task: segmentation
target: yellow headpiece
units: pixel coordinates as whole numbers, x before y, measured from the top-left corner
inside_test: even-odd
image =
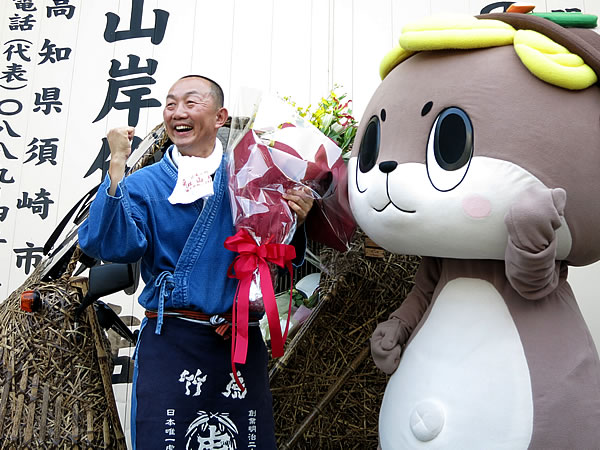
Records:
[[[454,49],[473,49],[509,45],[513,44],[517,55],[532,74],[544,81],[563,88],[574,90],[584,89],[596,83],[598,79],[594,71],[578,56],[539,32],[528,30],[516,30],[510,25],[499,20],[489,19],[479,19],[469,16],[445,15],[447,16],[431,17],[408,25],[403,28],[398,47],[389,52],[384,58],[380,66],[380,75],[383,80],[392,69],[416,52],[423,51]]]

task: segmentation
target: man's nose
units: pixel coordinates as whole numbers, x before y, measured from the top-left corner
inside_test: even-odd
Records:
[[[184,106],[186,106],[182,103],[177,103],[173,112],[173,114],[174,118],[183,117],[187,116],[187,112]]]

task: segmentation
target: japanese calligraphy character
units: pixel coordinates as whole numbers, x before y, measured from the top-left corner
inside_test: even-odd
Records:
[[[156,72],[158,63],[155,59],[146,59],[147,65],[144,67],[139,67],[140,57],[136,55],[130,54],[128,55],[128,67],[124,69],[121,69],[121,62],[115,59],[111,60],[111,66],[109,70],[109,75],[114,78],[130,75],[144,73],[152,75]]]
[[[8,46],[6,50],[2,53],[7,55],[7,61],[11,61],[13,56],[15,55],[19,56],[22,61],[30,62],[32,60],[26,54],[32,44],[30,41],[23,39],[16,39],[8,41],[4,44]]]
[[[37,11],[37,9],[32,1],[20,0],[13,0],[15,3],[15,7],[17,10],[21,10],[25,12]]]
[[[6,120],[1,121],[3,122],[5,126],[4,127],[0,126],[0,132],[5,130],[3,129],[5,129],[10,137],[22,137],[16,132],[15,132]],[[2,152],[5,158],[8,159],[17,159],[17,157],[11,154],[8,149],[4,142],[0,142],[0,147],[2,148]]]
[[[8,159],[17,159],[17,157],[11,154],[6,146],[3,142],[0,142],[0,147],[1,147],[5,158]]]
[[[23,163],[27,163],[37,158],[38,160],[36,166],[46,162],[50,162],[50,164],[55,165],[57,164],[56,160],[58,147],[54,142],[58,142],[58,138],[47,138],[39,140],[34,138],[28,145],[32,148],[25,153],[32,155]],[[40,142],[40,145],[36,145]]]
[[[11,184],[15,182],[14,178],[12,177],[9,179],[7,178],[8,170],[9,169],[3,168],[1,169],[0,170],[0,183],[9,184]]]
[[[44,43],[41,50],[38,54],[43,58],[37,65],[40,65],[49,61],[52,64],[56,62],[69,59],[72,49],[68,47],[60,48],[53,44],[49,39],[45,39]]]
[[[176,447],[174,445],[170,444],[166,446],[165,449],[166,450],[175,450]]]
[[[195,374],[191,374],[188,370],[184,370],[180,375],[179,382],[185,382],[185,395],[189,396],[191,393],[189,388],[192,385],[196,386],[196,390],[192,396],[199,396],[201,393],[201,388],[202,384],[206,381],[207,375],[202,376],[202,371],[198,368]]]
[[[173,409],[167,409],[166,414],[166,415],[171,417],[175,415],[175,410]]]
[[[26,86],[27,79],[23,78],[26,71],[21,64],[14,63],[6,67],[6,70],[2,72],[3,75],[0,80],[6,80],[6,84],[16,81],[21,81],[26,83],[19,86],[12,87],[2,86],[7,89],[19,89]]]
[[[173,419],[167,419],[167,422],[166,420],[165,425],[170,426],[174,426],[175,424],[175,420]]]
[[[104,179],[108,171],[109,165],[110,148],[106,136],[102,140],[102,144],[100,150],[92,164],[84,176],[86,178],[94,173],[98,170],[102,170],[101,178]]]
[[[39,111],[43,105],[44,109],[41,111],[47,116],[51,111],[53,107],[56,112],[61,112],[62,102],[58,100],[60,93],[60,89],[56,87],[52,87],[50,88],[42,88],[42,93],[35,93],[35,100],[34,102],[36,106],[33,110],[35,112]]]
[[[242,391],[235,380],[233,373],[230,374],[231,379],[226,388],[226,391],[221,394],[226,397],[230,397],[230,395],[232,399],[244,399],[247,393],[247,388]],[[242,385],[245,388],[244,380],[239,371],[237,371],[237,375]]]
[[[175,434],[175,429],[173,428],[168,428],[166,429],[165,430],[165,434],[169,435],[170,436],[176,435]]]
[[[7,242],[5,239],[1,238],[0,239],[0,244],[4,243],[8,243]]]
[[[22,103],[19,101],[15,99],[6,99],[0,101],[0,115],[4,115],[9,116],[15,115],[22,111]],[[13,103],[16,105],[16,109],[13,111],[7,111],[5,107],[4,106],[9,103]]]
[[[132,78],[121,80],[116,80],[115,78],[133,74],[145,73],[152,76],[155,72],[157,67],[157,62],[151,59],[147,59],[148,66],[144,67],[139,66],[140,57],[134,55],[128,55],[129,64],[127,69],[120,69],[120,63],[112,59],[109,74],[112,78],[108,80],[109,85],[104,104],[99,114],[93,122],[97,122],[106,116],[111,109],[124,110],[129,110],[128,119],[128,126],[136,126],[139,119],[139,113],[141,108],[159,107],[162,104],[154,98],[142,99],[143,96],[151,93],[150,88],[144,87],[135,89],[123,90],[122,94],[129,97],[129,101],[118,102],[117,97],[121,89],[130,86],[142,86],[155,84],[156,82],[151,76]]]
[[[0,206],[0,222],[3,222],[6,218],[8,214],[9,210],[9,207],[5,206]]]
[[[33,24],[37,21],[33,17],[33,15],[29,14],[23,17],[22,17],[17,14],[9,18],[9,29],[12,31],[29,31],[33,28]]]
[[[22,137],[16,132],[15,132],[6,120],[1,121],[4,123],[5,127],[0,126],[0,132],[4,130],[6,128],[8,134],[12,137]]]
[[[208,413],[203,411],[199,411],[198,416],[190,425],[186,432],[186,448],[211,449],[219,448],[232,450],[237,448],[235,437],[238,433],[237,427],[229,417],[229,413]],[[191,447],[193,442],[195,442],[194,447]]]
[[[23,192],[23,199],[17,199],[17,208],[19,209],[26,208],[31,209],[33,214],[39,214],[42,219],[46,219],[48,215],[48,211],[49,205],[54,203],[54,201],[50,199],[50,193],[43,188],[41,188],[40,192],[36,193],[36,199],[29,198],[29,194],[27,192]]]
[[[17,256],[16,261],[16,267],[21,268],[24,264],[24,270],[26,275],[29,275],[32,267],[36,267],[41,260],[42,259],[43,247],[34,247],[34,243],[26,242],[27,247],[20,249],[12,249]]]
[[[249,409],[248,414],[249,412],[248,417],[257,417],[257,413],[256,410],[250,410]]]
[[[69,0],[52,0],[55,6],[46,6],[47,12],[47,16],[49,19],[53,15],[56,17],[61,16],[61,15],[66,17],[66,19],[70,19],[74,16],[75,6],[69,4]]]
[[[169,16],[169,12],[159,9],[154,9],[155,20],[155,24],[154,28],[141,29],[144,0],[132,0],[132,5],[129,30],[116,31],[120,21],[120,16],[110,12],[106,13],[107,21],[104,34],[104,39],[108,42],[112,42],[143,37],[150,37],[152,44],[156,45],[163,41]]]

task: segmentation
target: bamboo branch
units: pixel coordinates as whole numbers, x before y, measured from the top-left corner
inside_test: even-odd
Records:
[[[292,436],[281,448],[281,450],[287,450],[292,448],[295,446],[306,430],[335,396],[347,379],[366,358],[370,353],[370,346],[366,345],[361,351],[358,356],[354,359],[346,370],[337,381],[333,384],[325,395],[300,425]]]

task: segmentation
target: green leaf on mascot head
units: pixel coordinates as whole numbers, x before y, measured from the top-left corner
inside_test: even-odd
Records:
[[[540,13],[531,13],[532,15],[544,18],[564,27],[571,28],[569,27],[586,28],[595,28],[597,25],[597,15],[585,14],[578,12],[542,12]]]

